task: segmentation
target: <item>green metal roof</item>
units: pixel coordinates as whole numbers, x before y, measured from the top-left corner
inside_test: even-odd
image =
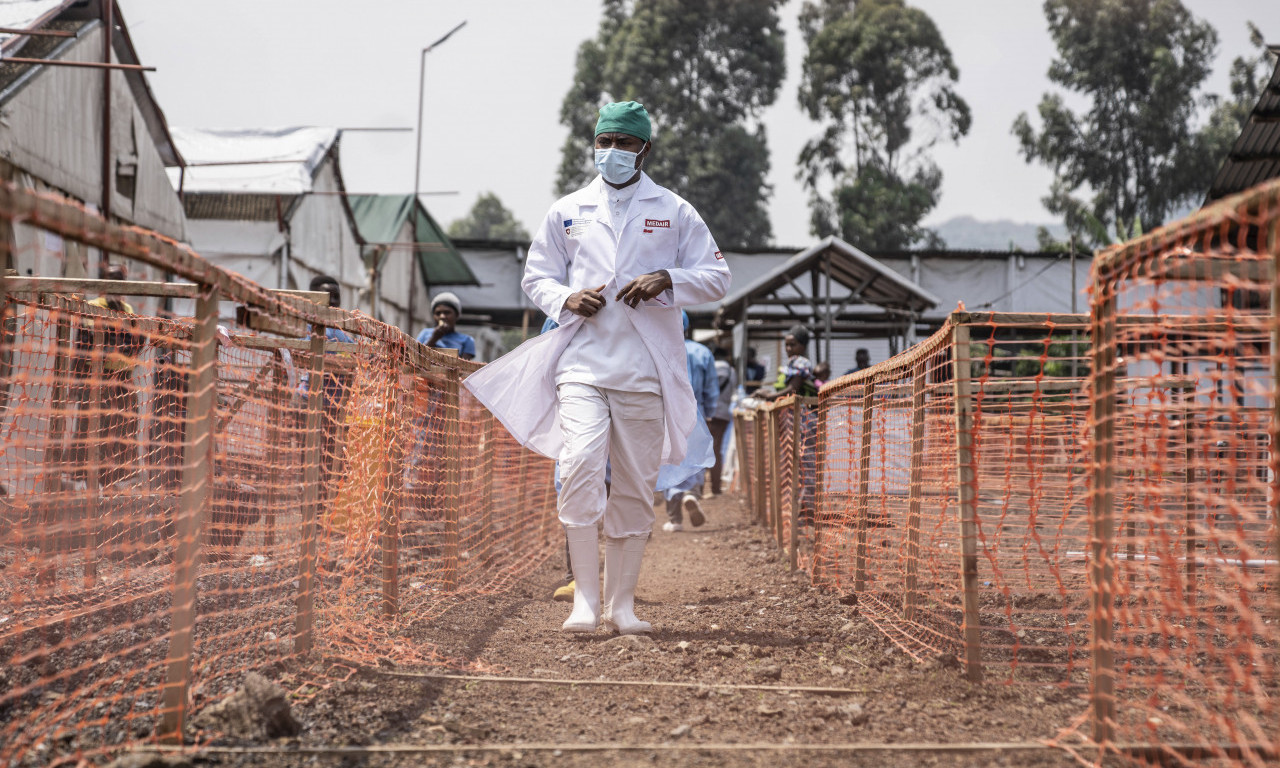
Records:
[[[462,256],[454,247],[443,230],[420,202],[416,205],[415,234],[415,250],[421,274],[426,286],[449,285],[480,285],[478,280]],[[348,199],[360,238],[368,245],[392,244],[397,242],[402,228],[414,206],[413,195],[349,195]]]

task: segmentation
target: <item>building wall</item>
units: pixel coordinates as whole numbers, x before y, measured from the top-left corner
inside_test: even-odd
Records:
[[[102,186],[102,156],[103,72],[69,67],[43,67],[0,108],[0,155],[39,182],[100,209]],[[185,240],[185,218],[176,192],[166,175],[163,162],[122,71],[112,71],[112,167],[136,166],[134,197],[123,195],[113,180],[111,215],[179,240]],[[100,61],[102,26],[94,26],[69,48],[62,58],[75,61]]]
[[[367,291],[369,278],[341,196],[341,190],[335,170],[334,157],[331,153],[314,175],[312,194],[304,196],[290,220],[290,255],[289,274],[292,284],[285,287],[306,289],[314,275],[325,273],[338,280],[342,288],[343,307],[356,308],[361,291]]]

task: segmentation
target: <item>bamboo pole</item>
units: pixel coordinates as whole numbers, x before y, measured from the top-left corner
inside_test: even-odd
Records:
[[[962,557],[961,570],[963,587],[965,660],[966,676],[972,682],[979,682],[983,675],[981,660],[981,628],[979,611],[977,533],[978,503],[978,473],[977,456],[973,446],[974,417],[970,373],[970,331],[968,326],[961,324],[953,328],[953,380],[955,403],[955,422]]]
[[[325,461],[323,431],[325,344],[325,327],[314,324],[311,329],[310,362],[303,451],[304,475],[300,557],[295,629],[295,652],[304,656],[312,650],[314,643],[314,590],[317,554],[318,517],[320,501],[324,496],[320,487],[323,475],[321,464]]]
[[[923,478],[925,444],[926,384],[927,368],[922,360],[913,371],[913,393],[911,459],[908,496],[909,500],[908,523],[908,545],[905,580],[906,584],[903,614],[905,620],[911,621],[915,619],[921,596],[918,587],[920,544],[920,517],[924,485]]]
[[[191,673],[195,614],[196,578],[203,525],[208,514],[212,496],[209,456],[214,424],[214,392],[218,357],[217,336],[218,302],[211,285],[198,296],[195,309],[196,321],[191,342],[190,383],[187,394],[181,489],[176,523],[177,543],[173,557],[175,566],[166,682],[162,694],[162,712],[157,734],[162,743],[182,743],[186,717]]]
[[[1093,461],[1090,469],[1092,494],[1090,514],[1090,587],[1093,605],[1091,627],[1091,689],[1090,693],[1093,741],[1102,744],[1113,741],[1116,712],[1114,693],[1114,617],[1115,577],[1112,550],[1114,542],[1114,480],[1116,400],[1115,297],[1100,277],[1094,285],[1093,370]]]
[[[452,591],[457,589],[459,582],[459,525],[461,500],[461,442],[460,438],[461,420],[459,401],[459,372],[452,367],[447,373],[444,406],[445,439],[443,460],[445,467],[444,509],[445,513],[445,538],[444,547],[445,589]]]
[[[863,388],[859,459],[859,477],[856,526],[855,591],[862,592],[866,587],[868,549],[868,528],[870,508],[870,491],[871,451],[875,384],[874,380],[867,380]]]

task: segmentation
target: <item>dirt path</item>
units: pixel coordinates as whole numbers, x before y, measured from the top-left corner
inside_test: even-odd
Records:
[[[837,596],[811,589],[804,574],[793,574],[735,496],[707,501],[708,524],[676,535],[656,531],[650,542],[638,591],[637,615],[656,625],[651,640],[567,635],[558,631],[569,605],[550,601],[564,565],[556,557],[509,594],[460,604],[423,632],[449,656],[472,665],[463,674],[546,679],[652,681],[692,684],[686,687],[582,685],[447,680],[401,676],[414,670],[394,669],[382,674],[363,673],[294,708],[305,733],[280,747],[475,745],[523,747],[416,754],[362,754],[216,758],[222,765],[445,765],[582,766],[653,764],[684,766],[793,765],[1072,765],[1065,753],[1045,750],[923,751],[825,751],[800,749],[802,745],[1035,743],[1054,734],[1084,708],[1077,695],[1046,687],[965,684],[957,669],[913,663]],[[849,689],[842,696],[780,689],[785,685]],[[582,751],[570,748],[645,744],[645,749]],[[742,748],[761,744],[783,745],[783,751]],[[527,745],[563,745],[559,751]]]

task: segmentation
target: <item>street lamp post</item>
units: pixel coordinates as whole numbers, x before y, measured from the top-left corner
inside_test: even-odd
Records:
[[[440,45],[466,24],[464,20],[430,45],[421,50],[420,63],[419,98],[418,102],[414,183],[412,205],[410,213],[415,244],[418,233],[417,228],[418,220],[416,208],[419,203],[420,177],[425,81],[425,67],[427,54]],[[415,248],[409,255],[409,291],[407,303],[407,322],[411,336],[413,331],[413,322],[418,254]]]

